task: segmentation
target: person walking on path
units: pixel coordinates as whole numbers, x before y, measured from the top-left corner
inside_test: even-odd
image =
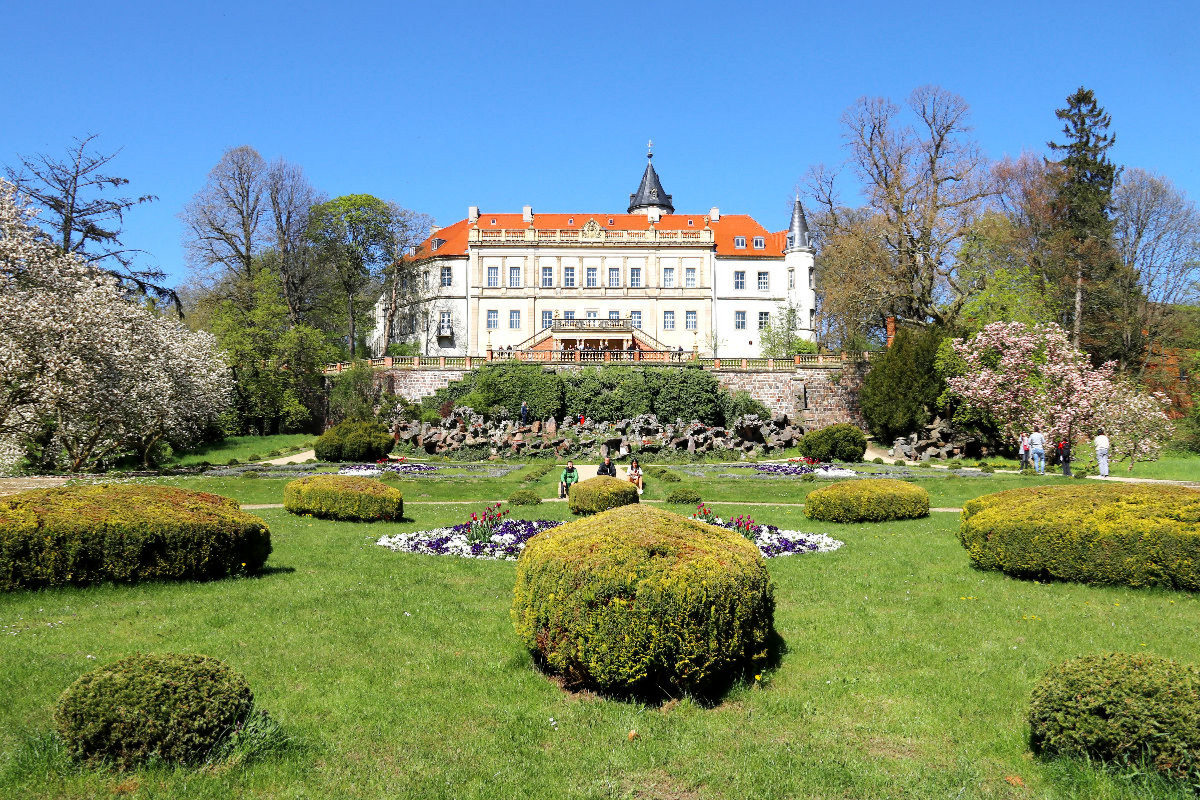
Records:
[[[1040,475],[1044,474],[1045,458],[1045,447],[1046,441],[1044,436],[1036,426],[1029,438],[1030,452],[1036,473]]]
[[[568,495],[570,487],[579,481],[579,474],[572,461],[569,460],[560,475],[560,498],[564,498]]]
[[[1030,466],[1030,436],[1026,431],[1020,434],[1018,441],[1018,454],[1020,462],[1020,469],[1023,470]]]
[[[612,462],[610,457],[606,456],[602,464],[597,469],[597,476],[603,476],[616,477],[616,467]]]
[[[1057,447],[1059,461],[1062,467],[1062,474],[1066,477],[1072,477],[1071,466],[1071,444],[1068,438],[1065,438],[1058,442]]]
[[[1099,429],[1094,442],[1096,455],[1098,464],[1098,472],[1101,477],[1109,477],[1109,463],[1108,459],[1110,450],[1110,442],[1103,429]]]
[[[522,401],[521,407],[519,413],[521,425],[524,426],[528,425],[530,413],[527,403],[528,402]]]

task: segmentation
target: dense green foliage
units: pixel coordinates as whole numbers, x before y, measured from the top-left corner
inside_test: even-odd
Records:
[[[594,514],[620,506],[639,503],[637,489],[632,483],[625,480],[606,476],[597,476],[571,485],[568,495],[568,506],[573,514]]]
[[[931,421],[945,385],[936,368],[935,362],[943,335],[941,328],[931,327],[915,331],[908,328],[900,328],[891,346],[871,360],[871,367],[858,394],[860,407],[876,440],[889,445],[897,437],[912,433]]]
[[[1107,653],[1079,657],[1051,667],[1033,691],[1029,714],[1031,746],[1036,753],[1090,758],[1122,764],[1147,765],[1159,771],[1181,777],[1195,773],[1200,765],[1200,669],[1193,665],[1183,664],[1144,653]]]
[[[930,506],[929,494],[924,488],[899,480],[883,478],[879,479],[860,479],[838,482],[809,493],[805,500],[805,514],[811,519],[835,522],[872,522],[923,517],[928,515]]]
[[[997,569],[1018,577],[1077,581],[1085,583],[1172,587],[1194,591],[1200,588],[1200,491],[1172,486],[1147,486],[1086,481],[1079,485],[1015,489],[972,499],[964,505],[959,537],[974,566],[983,569]]]
[[[799,440],[798,449],[802,455],[823,462],[838,461],[848,463],[856,463],[861,461],[866,451],[866,436],[858,427],[848,423],[838,423],[806,434]]]
[[[261,569],[271,551],[270,532],[259,517],[240,511],[237,502],[224,497],[163,486],[125,485],[94,485],[35,490],[0,498],[0,590],[93,584],[108,581],[124,583],[159,580],[211,580],[234,574],[252,574]]]
[[[137,654],[81,675],[60,697],[53,717],[58,734],[74,757],[93,763],[110,762],[122,768],[138,766],[156,758],[171,764],[193,765],[201,762],[247,718],[253,706],[253,695],[245,678],[217,659],[191,654]]]
[[[384,425],[373,421],[347,421],[338,424],[319,437],[315,445],[315,453],[318,460],[328,462],[376,462],[392,451],[395,441]]]
[[[616,692],[709,692],[763,659],[773,626],[774,589],[758,549],[741,535],[646,506],[625,506],[533,536],[519,559],[511,615],[519,638],[547,667],[571,685],[585,685]]]
[[[541,497],[534,491],[527,489],[520,489],[510,494],[508,500],[509,504],[514,506],[535,505],[542,503]]]
[[[354,363],[351,368],[334,376],[329,379],[329,404],[327,422],[340,423],[344,421],[374,421],[376,417],[375,409],[382,397],[381,388],[375,380],[375,371],[365,359]]]
[[[652,465],[647,465],[643,467],[643,475],[665,483],[680,483],[682,479],[679,474],[660,466]]]
[[[325,474],[308,476],[289,482],[284,489],[284,508],[291,513],[311,515],[315,517],[348,521],[394,521],[403,518],[403,498],[401,490],[370,478]]]
[[[667,495],[666,502],[673,504],[686,505],[695,505],[701,502],[701,497],[698,491],[690,487],[678,487],[672,489]]]

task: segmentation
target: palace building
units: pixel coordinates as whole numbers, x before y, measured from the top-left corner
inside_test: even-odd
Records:
[[[644,174],[624,213],[537,213],[528,205],[519,213],[485,213],[472,205],[465,219],[435,230],[409,259],[415,268],[414,291],[386,292],[376,305],[372,349],[381,356],[386,349],[385,322],[390,303],[395,303],[392,341],[415,342],[427,356],[483,355],[489,351],[511,350],[549,361],[602,352],[619,359],[682,351],[725,357],[760,356],[760,332],[788,306],[798,310],[795,320],[803,337],[814,338],[813,252],[803,208],[796,198],[788,229],[772,233],[749,215],[723,214],[717,206],[698,214],[676,213],[671,196],[664,191],[649,154]]]

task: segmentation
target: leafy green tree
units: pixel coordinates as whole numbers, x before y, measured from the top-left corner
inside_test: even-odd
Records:
[[[817,353],[816,343],[802,337],[799,332],[803,326],[800,308],[791,304],[779,305],[778,311],[769,318],[767,327],[759,331],[760,345],[762,356],[772,358],[789,358],[799,354]]]
[[[935,326],[918,330],[900,328],[891,347],[871,361],[871,368],[864,380],[859,396],[860,406],[873,434],[882,442],[887,443],[898,437],[914,432],[931,420],[937,409],[939,399],[946,386],[936,367],[938,350],[945,336],[943,329]]]
[[[345,371],[333,378],[329,383],[329,407],[328,420],[338,424],[343,421],[360,422],[375,421],[376,417],[375,408],[381,397],[381,389],[375,379],[374,371],[367,360],[361,360],[354,363],[350,370]]]

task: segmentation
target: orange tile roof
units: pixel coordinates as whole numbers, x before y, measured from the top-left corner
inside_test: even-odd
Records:
[[[534,214],[533,227],[538,230],[564,230],[580,228],[593,218],[605,230],[646,230],[652,227],[661,230],[702,230],[707,226],[713,230],[717,255],[726,256],[780,258],[786,243],[786,231],[769,232],[749,215],[723,214],[713,223],[706,214],[679,214],[665,215],[653,226],[645,214],[559,213],[559,214]],[[476,224],[464,219],[438,230],[422,243],[417,254],[408,258],[424,259],[435,257],[466,256],[468,232],[472,227],[483,229],[524,229],[530,227],[519,213],[481,214]],[[766,248],[758,250],[753,248],[754,236],[764,236]],[[734,247],[734,237],[746,237],[746,247],[742,249]],[[434,237],[445,242],[434,251],[432,244]]]

